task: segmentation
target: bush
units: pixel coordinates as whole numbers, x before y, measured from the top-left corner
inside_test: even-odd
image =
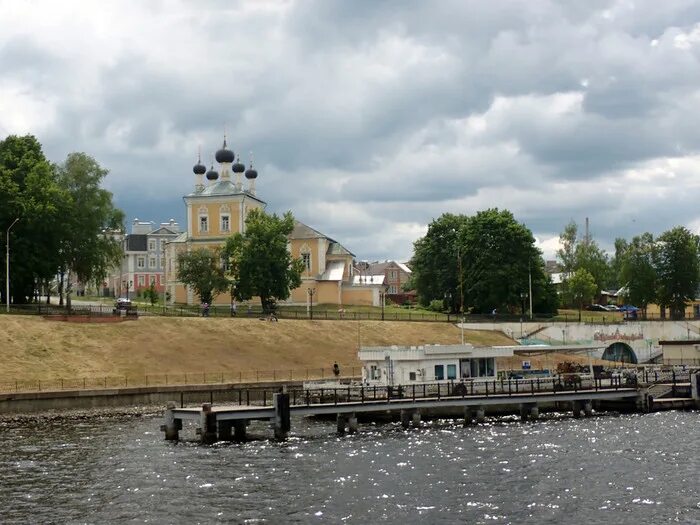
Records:
[[[444,301],[442,300],[436,299],[431,301],[428,307],[430,311],[438,312],[442,312],[444,309]]]

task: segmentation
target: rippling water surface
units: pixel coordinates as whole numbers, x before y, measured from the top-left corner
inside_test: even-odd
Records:
[[[494,419],[483,425],[465,428],[447,421],[424,423],[422,428],[405,431],[393,424],[363,426],[355,436],[336,437],[334,424],[294,419],[291,439],[280,444],[265,440],[271,433],[262,423],[253,424],[248,431],[259,438],[244,444],[219,444],[205,448],[188,441],[173,445],[162,440],[159,418],[70,420],[0,425],[0,522],[9,523],[111,523],[128,521],[158,523],[580,523],[592,524],[700,523],[700,412],[665,412],[645,415],[603,416],[580,420],[551,416],[538,422],[523,424],[511,418]],[[193,429],[187,426],[182,437],[194,439]]]

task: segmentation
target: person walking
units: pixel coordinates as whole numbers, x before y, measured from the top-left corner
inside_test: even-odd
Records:
[[[337,362],[334,362],[333,367],[333,373],[336,378],[340,375],[340,370],[339,366]]]

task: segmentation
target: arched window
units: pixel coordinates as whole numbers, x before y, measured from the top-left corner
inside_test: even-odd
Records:
[[[311,272],[311,251],[307,244],[305,243],[300,250],[301,257],[304,264],[305,269],[307,273]]]
[[[208,210],[205,206],[201,206],[198,211],[198,215],[199,219],[198,224],[199,228],[198,231],[201,233],[206,233],[209,231]]]

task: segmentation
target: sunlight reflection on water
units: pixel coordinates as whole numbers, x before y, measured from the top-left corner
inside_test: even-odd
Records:
[[[256,439],[244,444],[218,443],[207,448],[192,442],[166,443],[157,429],[160,422],[157,418],[74,421],[61,420],[38,424],[5,424],[0,430],[0,505],[3,523],[152,521],[159,522],[310,523],[501,523],[660,523],[670,521],[700,524],[700,499],[698,477],[700,470],[700,413],[696,412],[667,412],[643,415],[603,416],[579,420],[553,415],[534,423],[522,424],[515,418],[490,419],[486,424],[464,428],[446,419],[423,423],[421,428],[405,431],[395,424],[361,426],[357,435],[337,437],[334,423],[303,420],[292,421],[293,434],[285,444],[268,441],[269,427],[259,422],[249,428]]]

